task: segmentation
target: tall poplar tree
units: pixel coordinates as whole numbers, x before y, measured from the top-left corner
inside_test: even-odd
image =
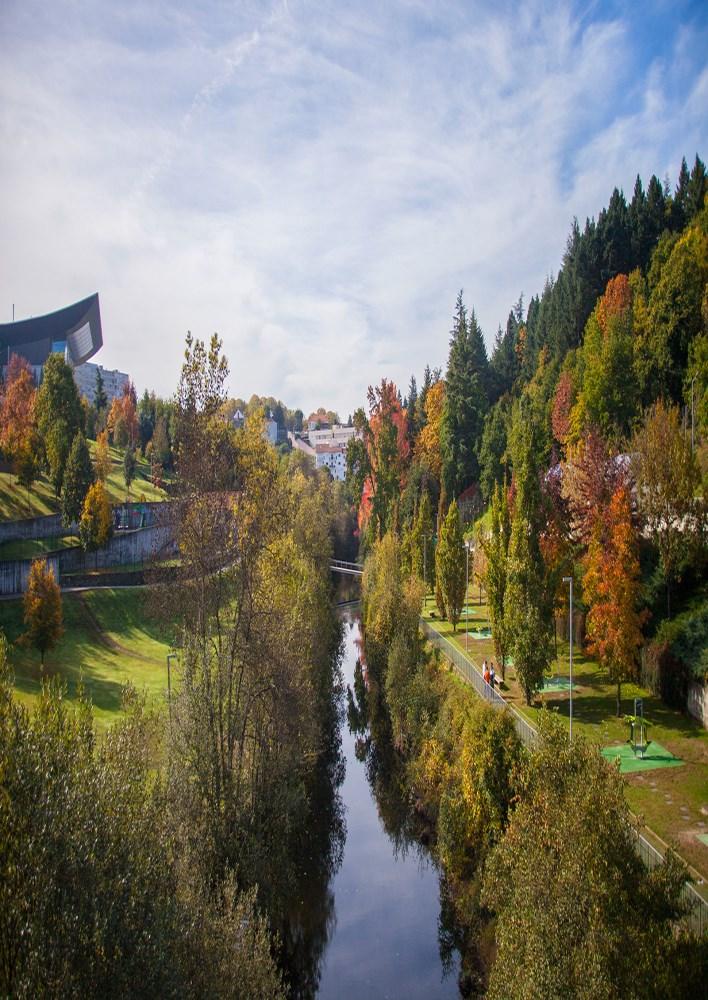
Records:
[[[436,552],[436,579],[442,593],[447,616],[452,624],[455,632],[460,618],[465,599],[465,550],[464,541],[457,503],[453,500],[441,527],[439,540]]]
[[[540,549],[539,540],[542,527],[542,502],[535,450],[533,423],[520,407],[516,412],[512,438],[512,449],[516,494],[509,547],[508,574],[504,598],[504,617],[509,626],[510,645],[517,675],[529,705],[533,694],[541,686],[544,673],[552,659],[552,602],[549,598],[545,566]]]
[[[446,398],[441,424],[440,442],[442,461],[442,479],[449,497],[457,497],[464,488],[477,480],[479,473],[477,452],[482,433],[488,403],[487,392],[489,369],[482,334],[473,311],[469,318],[460,292],[457,300],[451,337],[446,380]]]
[[[491,505],[491,534],[484,546],[487,558],[487,566],[485,576],[485,587],[496,655],[501,665],[502,679],[505,679],[506,658],[508,654],[510,638],[509,624],[505,616],[505,599],[508,577],[508,559],[511,529],[511,523],[506,480],[503,486],[495,485]]]

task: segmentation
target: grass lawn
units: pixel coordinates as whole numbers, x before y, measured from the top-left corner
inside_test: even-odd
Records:
[[[97,728],[103,729],[120,715],[122,686],[128,682],[146,693],[149,702],[164,706],[166,686],[166,656],[169,651],[169,637],[161,627],[150,619],[145,610],[146,592],[142,587],[95,591],[63,595],[65,633],[57,646],[45,656],[45,676],[59,676],[67,682],[69,701],[75,700],[77,684],[82,681],[92,700]],[[11,645],[11,662],[15,675],[15,691],[20,700],[31,705],[40,689],[41,679],[39,654],[34,650],[14,643],[23,630],[21,600],[0,601],[0,623]]]
[[[79,545],[79,537],[71,534],[66,536],[37,539],[30,539],[16,540],[0,543],[0,560],[11,560],[35,558],[61,549]]]
[[[648,691],[633,684],[622,684],[622,714],[632,714],[634,696],[644,698],[644,716],[652,723],[649,736],[685,765],[626,774],[626,796],[631,809],[664,841],[675,844],[683,857],[703,875],[708,877],[708,845],[698,838],[708,832],[708,732],[688,715],[670,708]],[[573,654],[573,729],[602,747],[623,746],[629,735],[624,719],[616,717],[616,685],[610,684],[606,673],[576,645]],[[513,667],[507,665],[505,683],[500,685],[501,694],[535,724],[543,706],[556,711],[567,723],[569,719],[569,691],[551,690],[538,696],[531,706],[527,706]],[[478,590],[470,590],[468,656],[479,668],[484,658],[494,660],[497,679],[501,675],[491,638],[472,639],[472,629],[481,634],[490,627],[486,607],[478,602]],[[433,596],[429,594],[424,615],[440,632],[465,652],[465,611],[456,635],[450,623],[439,619]],[[568,645],[558,641],[559,656],[550,669],[553,676],[569,678]]]
[[[2,472],[0,476],[0,520],[13,520],[55,513],[59,512],[59,502],[55,496],[53,487],[47,478],[43,476],[34,484],[29,497],[26,490],[19,488],[14,474]],[[112,466],[106,484],[109,499],[112,504],[120,503],[128,499],[135,501],[141,500],[154,501],[167,499],[164,490],[155,488],[150,480],[150,464],[143,459],[137,457],[135,478],[131,486],[130,497],[128,495],[123,477],[123,466],[124,450],[110,447]],[[95,448],[95,441],[88,441],[92,456]],[[165,480],[170,478],[164,473]]]

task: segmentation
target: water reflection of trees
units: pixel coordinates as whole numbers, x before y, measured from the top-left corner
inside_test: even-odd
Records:
[[[435,855],[428,848],[433,832],[427,819],[416,811],[404,760],[393,744],[389,714],[379,686],[366,670],[365,644],[360,641],[353,686],[347,686],[347,719],[350,732],[357,736],[355,748],[358,760],[364,764],[368,781],[373,793],[381,822],[392,843],[395,857],[404,857],[412,850],[422,864],[432,864],[439,875],[440,911],[438,921],[438,944],[443,971],[446,976],[454,971],[456,958],[466,947],[467,931],[458,924],[449,887]]]
[[[330,885],[342,862],[346,837],[345,811],[340,792],[345,773],[345,761],[341,746],[340,728],[344,714],[344,688],[340,664],[342,651],[340,647],[333,679],[329,717],[326,721],[323,750],[306,779],[308,806],[307,820],[300,831],[293,831],[289,854],[291,871],[289,902],[280,932],[281,940],[281,961],[289,982],[291,996],[300,1000],[308,1000],[316,995],[319,985],[323,955],[336,925],[335,901]]]

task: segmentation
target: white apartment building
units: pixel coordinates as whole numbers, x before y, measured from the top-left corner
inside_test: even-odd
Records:
[[[335,445],[346,448],[347,442],[358,433],[355,428],[342,425],[335,425],[328,428],[317,430],[309,430],[308,435],[310,444],[315,448],[321,444]]]
[[[93,404],[95,397],[97,372],[100,370],[107,401],[109,407],[113,399],[122,397],[124,387],[129,380],[129,375],[117,370],[106,370],[102,366],[86,362],[77,366],[73,370],[74,379],[80,394],[86,397],[89,403]]]
[[[346,446],[327,444],[319,444],[315,446],[315,465],[317,469],[322,468],[328,468],[334,480],[344,481],[346,477]]]

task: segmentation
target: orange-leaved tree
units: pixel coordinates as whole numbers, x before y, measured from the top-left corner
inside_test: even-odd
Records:
[[[34,560],[31,565],[27,588],[23,600],[24,620],[26,630],[22,637],[22,641],[35,647],[40,651],[42,668],[44,664],[45,652],[56,644],[64,632],[61,595],[52,566],[43,560]]]
[[[584,596],[590,608],[587,618],[588,649],[608,671],[610,681],[617,684],[617,717],[621,712],[621,683],[636,677],[640,650],[643,640],[641,627],[647,616],[647,612],[638,610],[640,595],[640,572],[636,531],[633,525],[629,489],[620,486],[614,493],[607,509],[597,519],[585,561]]]

